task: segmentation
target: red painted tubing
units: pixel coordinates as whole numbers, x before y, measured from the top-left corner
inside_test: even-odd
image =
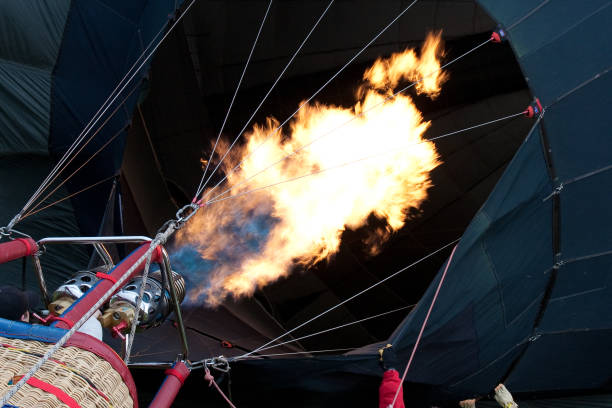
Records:
[[[108,274],[111,279],[101,279],[83,296],[76,301],[61,317],[70,321],[76,322],[91,309],[96,302],[113,286],[115,281],[119,280],[136,261],[145,254],[151,243],[146,243],[142,245],[120,263],[113,268]],[[144,260],[131,274],[125,281],[125,284],[134,276],[143,271],[146,262]],[[161,251],[154,251],[152,257],[152,262],[161,262]],[[62,321],[55,321],[53,326],[65,329],[70,329],[69,325]]]
[[[166,377],[160,388],[148,408],[167,408],[171,406],[175,398],[182,386],[186,378],[189,376],[190,372],[189,368],[181,361],[179,361],[170,369],[166,370]]]
[[[392,403],[395,397],[396,391],[400,388],[399,394],[393,408],[405,408],[403,397],[402,380],[400,379],[398,371],[394,369],[389,369],[383,373],[382,381],[379,387],[379,408],[388,408]]]
[[[36,243],[33,239],[29,238],[18,238],[11,241],[0,244],[0,264],[4,263],[27,256],[32,255],[38,251],[38,247]]]

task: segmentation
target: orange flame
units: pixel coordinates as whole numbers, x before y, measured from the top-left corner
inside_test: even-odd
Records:
[[[363,227],[371,214],[387,222],[387,227],[373,232],[365,242],[374,254],[390,234],[404,226],[409,208],[419,208],[432,184],[428,173],[440,163],[434,144],[421,138],[430,124],[425,122],[409,96],[401,95],[389,98],[393,88],[402,80],[418,81],[417,90],[435,98],[448,75],[440,70],[441,33],[428,36],[418,56],[412,48],[378,61],[363,75],[366,82],[358,93],[358,100],[352,108],[311,104],[305,105],[291,123],[288,136],[275,132],[277,122],[271,117],[264,126],[256,126],[246,135],[247,143],[240,149],[234,149],[223,164],[226,173],[240,161],[245,160],[239,171],[229,174],[227,182],[233,195],[268,186],[283,180],[309,175],[301,179],[215,203],[205,207],[179,235],[178,243],[194,246],[204,260],[215,262],[231,256],[231,262],[219,262],[199,288],[191,291],[192,300],[204,298],[211,304],[216,304],[229,295],[237,297],[252,294],[255,289],[287,275],[296,264],[308,266],[330,257],[338,250],[343,230]],[[290,153],[310,143],[311,145],[250,180],[251,176]],[[222,152],[228,145],[221,145]]]
[[[377,89],[394,89],[401,80],[408,80],[416,83],[415,87],[418,93],[425,93],[434,98],[438,96],[441,84],[447,80],[448,74],[441,70],[440,59],[443,55],[441,31],[435,34],[429,34],[426,38],[418,58],[413,48],[402,52],[392,54],[389,58],[383,59],[379,58],[364,74],[363,78],[368,81],[371,86]]]

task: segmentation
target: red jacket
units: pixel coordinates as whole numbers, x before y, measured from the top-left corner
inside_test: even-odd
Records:
[[[388,408],[392,402],[398,387],[400,387],[400,389],[398,397],[393,408],[405,408],[403,397],[403,390],[400,386],[401,384],[401,380],[397,371],[393,369],[391,369],[384,372],[381,384],[379,388],[379,408]]]

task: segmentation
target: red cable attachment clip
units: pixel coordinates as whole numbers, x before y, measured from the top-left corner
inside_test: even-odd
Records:
[[[125,321],[121,321],[118,325],[114,326],[111,330],[112,337],[114,338],[118,337],[122,339],[122,340],[126,340],[124,335],[121,331],[124,329],[126,329],[128,325]]]
[[[45,318],[41,317],[41,316],[34,312],[32,312],[32,316],[36,318],[38,320],[44,324],[46,324],[49,319],[51,315]]]
[[[203,199],[199,199],[198,201],[197,197],[194,197],[192,201],[192,204],[194,204],[200,207],[200,208],[206,205],[207,204],[203,202]]]
[[[543,112],[543,108],[538,98],[535,98],[534,102],[526,108],[525,113],[524,111],[525,116],[529,118],[533,118],[534,116],[539,115]]]
[[[33,316],[44,324],[46,325],[55,321],[59,321],[63,322],[71,328],[73,327],[75,323],[72,320],[51,314],[45,318],[42,317],[35,313],[32,313]]]
[[[110,274],[109,274],[102,272],[97,272],[96,275],[99,279],[105,279],[111,281],[114,285],[117,281],[116,277],[115,277]]]
[[[224,348],[232,348],[234,347],[232,343],[226,340],[224,340],[221,342],[221,346]]]
[[[505,33],[503,29],[499,29],[499,30],[492,32],[490,39],[492,42],[497,43],[501,43],[505,38]]]

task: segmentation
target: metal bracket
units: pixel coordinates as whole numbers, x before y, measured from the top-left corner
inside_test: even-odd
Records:
[[[181,228],[188,220],[196,214],[200,207],[197,203],[191,203],[184,206],[176,212],[176,216],[177,228]]]
[[[112,257],[107,249],[103,243],[94,243],[93,245],[96,252],[105,265],[109,271],[113,266],[114,268],[114,263]]]
[[[6,237],[12,240],[13,239],[13,234],[15,234],[23,238],[32,238],[30,235],[8,227],[0,227],[0,236]]]
[[[226,373],[230,371],[230,366],[228,361],[225,357],[221,355],[222,356],[214,357],[205,363],[206,366],[210,365],[212,368],[218,371]]]
[[[159,264],[162,271],[162,276],[164,279],[167,286],[166,289],[169,290],[173,304],[175,317],[176,317],[176,322],[179,329],[179,334],[181,339],[182,351],[183,351],[182,356],[184,359],[188,359],[189,350],[185,327],[183,322],[180,304],[176,293],[169,257],[167,252],[163,246],[160,246],[162,254],[162,258],[163,262]]]
[[[46,252],[46,245],[63,244],[74,244],[93,245],[98,253],[107,265],[114,266],[110,255],[103,244],[116,243],[135,243],[150,242],[151,238],[144,236],[105,236],[103,237],[50,237],[41,239],[37,243],[39,250],[33,257],[41,294],[46,305],[48,305],[50,301],[48,290],[45,281],[40,260],[40,256]],[[14,230],[10,230],[20,234],[24,234]]]

